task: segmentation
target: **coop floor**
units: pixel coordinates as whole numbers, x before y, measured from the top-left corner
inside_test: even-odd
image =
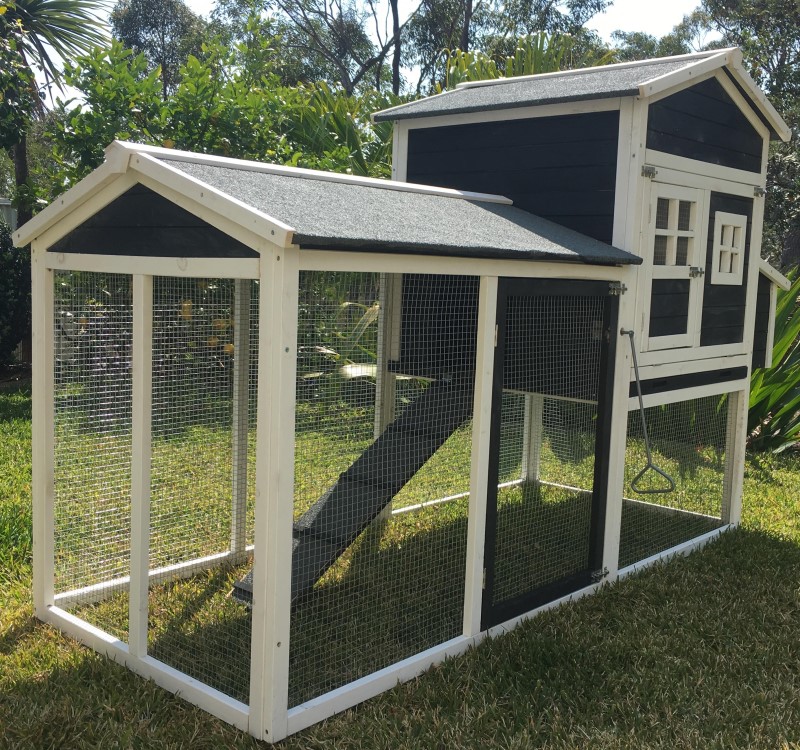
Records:
[[[293,611],[290,705],[297,704],[415,653],[417,643],[441,642],[459,634],[463,601],[464,557],[451,554],[453,537],[461,537],[466,523],[466,499],[394,517],[383,530],[369,529]],[[245,566],[216,568],[185,579],[150,587],[150,655],[242,702],[248,702],[251,611],[229,595],[234,582],[248,570]],[[620,564],[621,568],[720,527],[719,519],[632,500],[624,501]],[[127,594],[121,593],[98,604],[71,607],[71,611],[125,641],[127,631]],[[566,493],[560,488],[549,502],[568,518],[586,505],[586,493]],[[436,581],[450,581],[450,585],[431,585],[431,579],[423,575],[404,579],[403,595],[395,599],[386,597],[384,591],[397,589],[391,579],[404,570],[420,571],[436,568]],[[521,486],[517,498],[500,507],[499,524],[512,524],[522,511],[523,494]],[[319,640],[320,615],[329,626],[326,638]],[[535,566],[535,555],[523,554],[524,565]],[[437,617],[409,615],[427,609]],[[528,581],[537,581],[536,572],[531,572]],[[365,637],[372,646],[364,649]]]

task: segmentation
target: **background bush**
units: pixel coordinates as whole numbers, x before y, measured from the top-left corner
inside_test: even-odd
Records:
[[[30,256],[27,250],[14,247],[10,229],[4,222],[0,221],[0,367],[12,363],[14,350],[27,334],[29,329],[31,280],[30,275]]]

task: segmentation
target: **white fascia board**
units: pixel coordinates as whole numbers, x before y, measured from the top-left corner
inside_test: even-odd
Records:
[[[732,62],[729,67],[731,73],[736,80],[750,95],[753,101],[778,135],[785,142],[790,142],[792,135],[792,130],[777,111],[758,85],[752,78],[743,65],[741,51]]]
[[[284,248],[291,245],[294,233],[294,228],[183,172],[146,153],[131,154],[130,168],[184,195],[214,214],[221,215],[259,236],[263,237]],[[208,218],[199,214],[200,219]]]
[[[64,216],[88,200],[128,170],[128,154],[121,152],[107,153],[105,162],[71,188],[57,198],[28,222],[16,230],[13,236],[15,246],[21,247],[27,245],[50,228]]]
[[[512,201],[506,197],[492,194],[457,190],[377,178],[359,176],[266,163],[176,150],[118,141],[111,145],[136,153],[148,155],[158,161],[165,159],[233,169],[237,169],[318,181],[357,185],[404,192],[428,194],[474,201],[511,205]]]
[[[791,289],[791,281],[785,276],[773,267],[769,262],[762,258],[759,258],[758,263],[759,272],[768,278],[773,283],[785,291]]]
[[[639,85],[640,97],[650,97],[668,90],[689,84],[698,78],[720,68],[725,65],[730,65],[737,56],[741,59],[741,52],[736,48],[722,49],[716,54],[699,59],[693,64],[644,82]]]

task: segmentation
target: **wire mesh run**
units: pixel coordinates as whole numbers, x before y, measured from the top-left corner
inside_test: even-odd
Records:
[[[499,432],[498,485],[494,526],[491,595],[493,605],[511,601],[590,569],[597,408],[605,298],[595,297],[509,296],[503,329],[504,335],[503,389]]]
[[[300,280],[299,347],[295,450],[295,504],[289,701],[292,707],[461,634],[462,627],[469,471],[478,281],[471,278],[424,276],[384,277],[374,274],[303,272]],[[395,513],[388,512],[395,497]]]
[[[132,382],[131,377],[132,315],[130,277],[124,275],[58,271],[54,275],[54,448],[54,499],[53,506],[56,603],[78,614],[86,621],[125,641],[128,635],[127,608],[96,604],[122,590],[122,582],[129,573],[130,549],[131,419]]]
[[[629,415],[619,563],[620,569],[719,528],[723,523],[722,519],[726,462],[726,446],[728,403],[727,394],[690,400],[644,409],[654,463],[672,477],[676,486],[671,493],[641,495],[631,490],[631,481],[647,462],[639,411],[631,411]],[[645,489],[663,489],[666,481],[651,471],[636,484]]]
[[[153,377],[151,466],[149,636],[149,655],[246,703],[249,691],[251,621],[249,611],[227,595],[245,568],[249,486],[248,455],[252,455],[254,434],[251,424],[254,363],[251,359],[254,321],[258,318],[250,281],[156,277],[153,292]]]

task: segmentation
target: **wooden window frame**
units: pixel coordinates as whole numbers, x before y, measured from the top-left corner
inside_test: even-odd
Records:
[[[714,215],[714,230],[711,276],[711,283],[715,285],[726,285],[741,286],[743,281],[743,275],[746,247],[746,237],[748,220],[746,215],[720,211],[716,211]],[[724,271],[720,269],[721,260],[723,252],[727,252],[738,259],[736,270],[730,271]],[[723,227],[734,227],[734,237],[731,245],[723,244]],[[738,234],[741,243],[736,245],[737,229],[740,230]]]

